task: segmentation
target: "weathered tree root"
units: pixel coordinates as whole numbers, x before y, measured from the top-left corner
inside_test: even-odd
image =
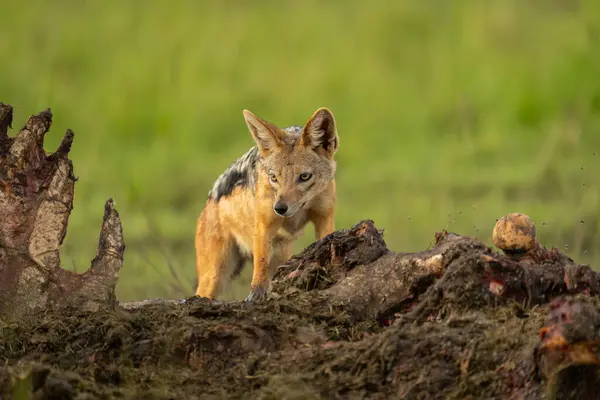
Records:
[[[436,233],[433,248],[417,253],[398,253],[388,250],[382,237],[371,221],[362,221],[350,229],[338,231],[315,243],[280,267],[274,278],[273,291],[279,295],[301,292],[317,292],[325,296],[328,306],[339,306],[359,320],[374,318],[387,322],[396,314],[419,321],[452,311],[465,310],[515,301],[525,307],[543,304],[560,295],[580,293],[595,294],[599,292],[599,275],[587,266],[577,264],[554,248],[550,253],[537,244],[534,255],[524,253],[521,260],[513,254],[506,255],[497,253],[477,239],[446,232]]]
[[[374,226],[373,221],[365,220],[346,230],[339,230],[314,243],[280,267],[273,278],[273,289],[268,301],[280,301],[284,299],[304,305],[314,313],[325,315],[332,312],[348,314],[353,323],[376,320],[387,326],[397,318],[422,322],[432,318],[442,318],[456,312],[472,311],[483,307],[514,303],[523,309],[544,304],[561,295],[583,293],[590,295],[599,293],[599,275],[587,266],[578,264],[555,249],[549,252],[537,244],[534,253],[521,252],[519,257],[513,252],[506,254],[498,253],[477,239],[443,231],[435,234],[435,242],[431,249],[416,253],[397,253],[388,249],[380,231]],[[144,307],[147,301],[122,304],[125,309]],[[214,301],[210,306],[218,309],[225,304]]]
[[[73,167],[68,155],[75,135],[68,129],[56,152],[48,155],[43,148],[44,135],[49,131],[52,121],[50,108],[30,118],[15,138],[8,137],[8,130],[12,122],[12,106],[0,103],[0,315],[18,317],[23,317],[37,310],[58,306],[72,306],[85,310],[95,310],[102,306],[114,307],[117,303],[114,291],[119,271],[123,263],[124,243],[120,219],[111,198],[106,203],[97,253],[89,270],[82,275],[60,268],[60,247],[66,234],[68,219],[73,206],[74,184]]]

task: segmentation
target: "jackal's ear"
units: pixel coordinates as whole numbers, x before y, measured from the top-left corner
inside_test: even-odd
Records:
[[[302,144],[316,151],[325,151],[330,157],[337,151],[339,142],[335,120],[333,115],[329,109],[322,107],[315,111],[304,126],[302,136]]]
[[[261,153],[264,155],[268,154],[281,144],[280,129],[273,124],[263,120],[247,110],[243,110],[243,114],[247,125]]]

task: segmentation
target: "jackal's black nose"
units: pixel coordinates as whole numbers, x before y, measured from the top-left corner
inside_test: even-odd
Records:
[[[289,207],[285,204],[281,202],[277,202],[274,206],[274,211],[278,214],[282,216],[287,212],[288,208]]]

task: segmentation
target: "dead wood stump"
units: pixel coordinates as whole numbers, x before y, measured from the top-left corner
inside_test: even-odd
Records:
[[[353,315],[356,321],[376,318],[387,324],[398,315],[422,321],[455,311],[465,311],[514,302],[525,308],[547,303],[559,295],[583,293],[591,295],[600,293],[600,275],[586,265],[578,264],[555,249],[547,251],[536,242],[535,255],[523,252],[520,257],[512,253],[498,253],[476,238],[445,232],[436,233],[434,245],[430,249],[416,253],[393,252],[387,248],[381,231],[375,228],[373,221],[365,220],[347,230],[339,230],[308,247],[279,268],[274,277],[273,290],[277,296],[315,292],[322,296],[327,307],[335,307]]]
[[[44,135],[49,131],[52,121],[50,108],[30,118],[15,138],[8,137],[8,129],[12,125],[13,108],[0,102],[0,316],[18,318],[37,311],[57,306],[71,306],[86,310],[95,310],[102,306],[114,307],[117,303],[114,291],[119,271],[123,264],[124,242],[120,219],[111,198],[106,203],[97,252],[87,273],[79,274],[60,268],[60,247],[66,234],[68,219],[73,206],[74,186],[73,165],[68,156],[75,134],[68,129],[55,153],[47,154],[43,148]]]

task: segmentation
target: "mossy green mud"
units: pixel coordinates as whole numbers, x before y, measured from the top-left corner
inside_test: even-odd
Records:
[[[119,216],[112,201],[107,201],[96,256],[87,272],[80,275],[59,268],[58,250],[65,233],[73,195],[72,166],[67,156],[74,134],[69,131],[56,153],[48,155],[42,149],[43,137],[52,122],[49,110],[32,117],[14,140],[6,135],[13,111],[0,103],[0,356],[0,397],[8,399],[226,399],[388,399],[590,399],[600,391],[599,361],[600,324],[599,275],[585,265],[580,265],[554,249],[548,251],[535,241],[535,229],[521,229],[526,218],[508,215],[498,243],[512,243],[501,253],[473,238],[446,232],[436,233],[432,247],[420,253],[398,253],[387,248],[381,231],[368,219],[314,243],[280,267],[274,278],[272,291],[266,300],[251,303],[210,301],[194,297],[177,301],[149,301],[119,304],[113,295],[125,248]],[[534,235],[523,242],[529,247],[518,248],[523,235]]]

